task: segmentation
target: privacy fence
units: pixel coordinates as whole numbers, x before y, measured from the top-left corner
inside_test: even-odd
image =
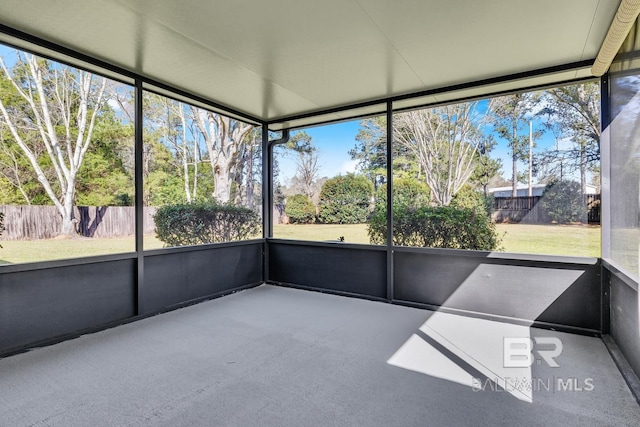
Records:
[[[30,240],[52,238],[60,234],[62,218],[55,206],[0,205],[0,212],[4,212],[4,220],[5,230],[0,237],[4,240]],[[80,236],[101,238],[112,237],[129,236],[135,234],[135,208],[131,206],[104,206],[100,207],[92,206],[79,206],[74,208],[74,217],[76,221],[76,230]],[[153,219],[156,209],[155,207],[146,207],[143,209],[144,215],[144,234],[155,233],[155,227]]]
[[[547,214],[541,206],[539,202],[542,200],[543,196],[534,196],[532,197],[525,196],[521,197],[497,197],[493,199],[492,214],[492,218],[497,222],[540,224],[550,223],[551,221]],[[598,194],[589,194],[583,196],[583,202],[586,209],[585,218],[589,224],[600,224],[600,212],[601,196]]]

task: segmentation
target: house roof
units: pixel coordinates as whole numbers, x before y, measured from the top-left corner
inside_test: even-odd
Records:
[[[55,0],[3,0],[0,4],[0,23],[11,29],[15,29],[109,63],[123,69],[227,107],[254,120],[271,122],[273,129],[303,125],[382,111],[385,107],[369,103],[396,97],[395,107],[403,108],[588,77],[590,64],[596,56],[620,1],[588,0],[475,0],[326,0],[322,1],[270,0],[213,1],[199,0]],[[332,111],[316,118],[308,115],[349,105],[361,105],[355,112]],[[15,38],[4,36],[2,40],[24,48],[23,34]],[[402,99],[403,95],[419,92],[423,97]],[[483,85],[466,85],[487,78]],[[512,78],[491,80],[509,74]]]

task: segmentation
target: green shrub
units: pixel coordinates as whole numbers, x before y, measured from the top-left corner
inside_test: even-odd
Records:
[[[285,212],[291,224],[308,224],[314,222],[316,213],[315,206],[308,196],[303,194],[297,194],[286,198]]]
[[[406,246],[478,250],[498,250],[501,242],[495,226],[488,215],[475,209],[457,208],[452,206],[432,207],[427,206],[417,207],[394,205],[394,245]],[[372,244],[383,244],[386,240],[386,214],[381,210],[376,209],[368,226],[369,237]]]
[[[393,200],[395,205],[408,206],[412,206],[416,207],[429,205],[430,201],[430,191],[428,186],[424,183],[413,178],[398,178],[393,180],[393,192],[394,190]],[[376,190],[376,208],[381,205],[384,208],[386,204],[387,196],[387,184],[383,184]]]
[[[370,204],[370,199],[373,194],[373,185],[369,180],[362,176],[357,176],[349,173],[348,175],[340,176],[327,180],[322,187],[320,195],[318,218],[320,222],[330,224],[354,224],[366,222],[371,211]]]
[[[580,184],[576,182],[566,181],[556,182],[547,185],[544,191],[540,204],[543,211],[548,216],[550,220],[558,223],[587,222],[587,205],[583,198],[581,191]]]
[[[250,209],[231,205],[224,205],[211,202],[207,203],[166,205],[158,209],[154,217],[157,237],[168,247],[234,241],[257,237],[261,226],[260,216]]]
[[[491,215],[493,204],[493,196],[486,196],[469,185],[464,185],[455,195],[452,200],[450,206],[461,208],[471,209],[486,213],[487,215]]]

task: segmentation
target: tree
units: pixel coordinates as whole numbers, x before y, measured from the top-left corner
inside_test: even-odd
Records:
[[[214,187],[213,198],[220,203],[229,203],[232,198],[233,183],[238,171],[239,161],[245,149],[245,144],[250,142],[252,138],[247,138],[254,126],[226,116],[196,107],[190,105],[190,116],[203,137],[205,142],[214,179]]]
[[[356,144],[348,153],[352,160],[357,161],[357,167],[358,171],[369,179],[376,189],[381,183],[379,177],[386,177],[387,152],[386,147],[386,116],[378,116],[365,119],[360,122],[360,128],[356,137]]]
[[[588,220],[587,218],[588,212],[587,205],[581,193],[579,183],[571,181],[557,182],[553,182],[547,185],[543,194],[542,200],[540,201],[541,207],[546,213],[552,221],[560,223],[582,222],[587,224]]]
[[[529,134],[523,135],[519,135],[520,131],[528,127],[532,114],[534,108],[539,99],[539,95],[534,93],[528,92],[492,98],[489,104],[490,116],[494,129],[498,136],[508,141],[508,145],[511,150],[512,168],[512,197],[517,197],[518,171],[518,161],[528,156],[529,138]],[[538,130],[534,135],[535,140],[541,135]]]
[[[452,198],[467,181],[474,171],[476,156],[481,139],[481,133],[478,128],[480,120],[475,113],[476,103],[464,103],[453,105],[412,111],[395,115],[393,124],[394,132],[394,141],[413,155],[416,159],[425,176],[426,182],[430,188],[433,200],[437,205],[446,206],[450,203]]]
[[[288,196],[299,194],[305,194],[316,204],[318,195],[321,186],[319,175],[319,154],[317,149],[313,145],[311,136],[304,131],[297,131],[292,134],[287,142],[274,147],[274,163],[273,167],[274,183],[274,193],[278,193],[280,202],[284,201],[284,196],[282,186],[278,180],[279,174],[279,164],[278,159],[284,157],[295,156],[296,173],[290,180],[288,187],[285,191]]]
[[[580,176],[580,185],[582,194],[586,194],[587,170],[599,167],[600,153],[600,89],[598,84],[594,82],[575,85],[558,87],[544,91],[542,96],[547,105],[540,113],[546,115],[549,119],[547,127],[551,129],[559,139],[570,139],[572,146],[569,150],[562,150],[558,149],[547,151],[542,157],[541,162],[545,164],[559,164],[563,174],[579,170]]]
[[[356,224],[366,222],[370,212],[370,199],[373,194],[373,185],[365,177],[352,174],[348,174],[335,177],[328,180],[324,183],[320,194],[319,209],[319,213],[318,217],[321,222],[331,224]]]
[[[10,71],[1,58],[2,78],[8,80],[13,93],[0,96],[1,125],[8,128],[14,141],[28,160],[45,192],[62,216],[61,235],[72,235],[75,231],[73,213],[78,173],[91,143],[95,123],[103,105],[106,85],[106,79],[81,70],[53,63],[30,54],[17,53],[17,62]],[[46,163],[39,157],[42,151],[46,152]]]
[[[477,158],[475,164],[475,168],[469,180],[476,183],[482,188],[484,196],[488,197],[488,188],[489,184],[499,173],[502,167],[502,163],[501,159],[495,159],[490,156],[490,153],[497,144],[492,135],[483,137],[477,151]]]
[[[298,156],[296,162],[296,175],[299,179],[300,183],[302,187],[302,191],[310,200],[314,199],[317,190],[316,185],[319,175],[318,154],[315,148],[313,148],[306,152],[298,152]]]
[[[307,194],[296,194],[286,198],[287,202],[285,208],[285,212],[291,224],[306,224],[313,223],[315,218],[316,212],[315,206]]]

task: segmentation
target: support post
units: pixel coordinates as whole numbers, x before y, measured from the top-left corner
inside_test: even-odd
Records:
[[[387,299],[391,302],[394,298],[394,270],[393,247],[393,226],[394,222],[393,213],[393,153],[392,149],[393,141],[393,103],[388,101],[386,107],[386,159],[387,165],[386,169],[387,177],[387,201],[386,205],[387,217],[387,231],[386,235],[387,255]]]
[[[135,248],[137,256],[136,271],[137,271],[135,297],[136,316],[144,313],[142,293],[144,284],[144,250],[143,241],[144,221],[143,180],[143,94],[142,80],[136,78],[135,85],[135,101],[134,124],[134,148],[135,166],[134,170],[135,194]]]

